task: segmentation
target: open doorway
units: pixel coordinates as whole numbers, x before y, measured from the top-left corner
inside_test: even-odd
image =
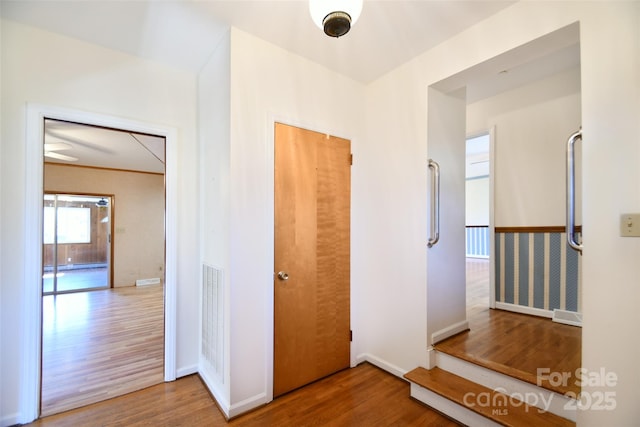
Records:
[[[483,132],[476,135],[468,137],[466,141],[465,186],[465,210],[466,228],[465,233],[467,318],[490,307],[490,264],[491,228],[491,182],[490,171],[491,160],[490,156],[491,138],[491,132]]]
[[[581,121],[580,59],[579,25],[573,24],[441,81],[429,87],[428,129],[429,157],[441,165],[440,241],[428,251],[427,291],[428,295],[427,331],[433,345],[473,326],[467,317],[465,280],[458,277],[465,272],[465,171],[464,162],[466,137],[491,129],[495,147],[491,175],[495,181],[493,222],[495,237],[490,239],[490,285],[495,289],[490,295],[498,309],[552,318],[558,310],[580,313],[580,257],[563,243],[565,212],[565,139],[576,131]],[[579,359],[579,350],[572,353]]]
[[[164,380],[165,224],[165,137],[58,120],[44,119],[43,205],[42,308],[42,364],[40,412],[43,417],[158,384]],[[118,216],[114,215],[116,199],[118,204]]]

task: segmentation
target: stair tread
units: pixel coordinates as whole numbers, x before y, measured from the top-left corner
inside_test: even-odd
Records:
[[[482,415],[504,426],[540,425],[564,427],[575,426],[576,423],[549,412],[543,412],[537,408],[526,404],[512,404],[513,400],[506,395],[498,392],[436,367],[430,370],[419,367],[403,375],[406,379],[456,403]],[[488,404],[482,404],[488,402],[500,403],[498,407]],[[471,407],[469,403],[475,403]]]

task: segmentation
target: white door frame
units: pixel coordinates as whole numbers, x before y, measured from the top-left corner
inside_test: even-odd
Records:
[[[485,135],[489,136],[489,199],[488,203],[489,209],[489,260],[490,264],[489,293],[489,307],[495,310],[495,282],[495,195],[495,125],[488,129],[471,133],[466,136],[466,140]]]
[[[166,137],[165,188],[165,344],[164,377],[165,381],[176,380],[176,318],[177,264],[177,130],[173,128],[111,116],[52,106],[28,104],[26,108],[26,133],[25,156],[26,183],[25,196],[25,251],[24,274],[25,280],[22,290],[24,308],[20,322],[23,326],[24,335],[19,350],[23,366],[20,376],[20,422],[27,423],[39,417],[41,382],[41,311],[42,301],[41,268],[42,260],[43,160],[44,118],[48,118],[158,135]]]

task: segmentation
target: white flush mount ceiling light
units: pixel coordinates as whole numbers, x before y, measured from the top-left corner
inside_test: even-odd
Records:
[[[312,19],[317,26],[324,30],[325,34],[332,37],[339,37],[345,35],[355,23],[359,17],[362,9],[363,0],[309,0],[309,8]]]

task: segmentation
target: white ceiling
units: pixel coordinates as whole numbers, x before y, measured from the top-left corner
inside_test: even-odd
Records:
[[[307,0],[87,0],[0,0],[0,14],[5,18],[51,31],[197,73],[203,66],[229,27],[233,26],[365,84],[375,80],[405,62],[511,5],[514,1],[480,0],[365,0],[361,16],[350,32],[339,39],[327,37],[310,19]],[[577,28],[549,38],[548,48],[537,48],[537,56],[531,56],[526,49],[518,49],[526,55],[517,57],[509,53],[442,82],[440,90],[453,91],[465,86],[468,104],[580,64],[579,47],[577,43]],[[80,162],[100,163],[99,159],[90,156],[100,153],[98,149],[89,150],[85,148],[77,153],[82,155]],[[101,137],[88,134],[84,129],[85,141],[100,141]],[[114,150],[114,145],[103,150]],[[150,165],[143,165],[145,171]]]
[[[161,137],[117,130],[61,121],[45,119],[45,161],[55,163],[67,164],[140,171],[156,173],[164,173],[165,146],[165,139]],[[52,151],[54,155],[68,156],[77,160],[61,160],[47,156],[47,151]]]
[[[412,58],[514,3],[513,1],[484,0],[389,0],[383,1],[365,0],[361,16],[350,33],[338,39],[328,37],[311,22],[307,0],[205,0],[201,1],[171,0],[124,1],[110,0],[61,1],[55,0],[2,0],[1,14],[6,18],[139,56],[170,64],[196,72],[200,70],[229,26],[233,26],[309,59],[337,72],[364,83],[370,82]]]

